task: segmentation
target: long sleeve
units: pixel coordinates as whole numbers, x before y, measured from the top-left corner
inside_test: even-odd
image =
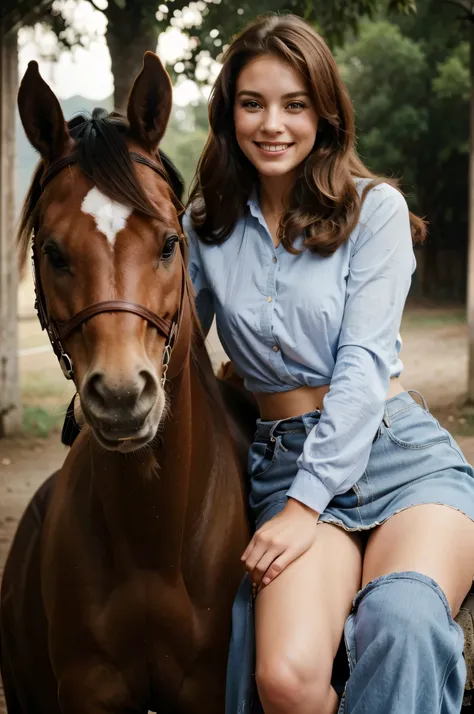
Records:
[[[213,293],[208,282],[204,267],[202,263],[200,251],[202,247],[192,225],[188,209],[183,217],[183,229],[188,240],[189,250],[188,271],[195,290],[195,304],[198,315],[204,334],[207,336],[213,321],[215,312],[214,307]]]
[[[374,437],[381,422],[390,378],[390,367],[396,355],[395,347],[403,310],[414,266],[414,258],[407,205],[402,195],[386,183],[371,190],[362,209],[359,233],[352,248],[347,285],[344,313],[330,389],[324,400],[320,421],[307,437],[303,452],[298,460],[298,472],[287,495],[305,504],[317,512],[322,513],[334,495],[346,492],[362,475],[367,465]]]

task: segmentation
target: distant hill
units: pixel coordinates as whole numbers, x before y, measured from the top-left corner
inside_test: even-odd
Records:
[[[207,118],[207,103],[203,102],[198,105],[187,105],[186,107],[174,106],[165,136],[160,146],[175,163],[184,178],[187,188],[189,186],[195,171],[201,152],[206,140],[208,131]],[[24,198],[28,189],[38,158],[37,154],[30,145],[26,137],[18,114],[17,113],[16,140],[16,193],[15,202],[18,216]],[[101,100],[91,100],[78,95],[60,102],[66,119],[68,120],[77,113],[84,112],[90,115],[95,107],[102,107],[109,111],[113,108],[112,96]]]
[[[15,200],[17,213],[18,214],[25,195],[28,189],[31,178],[36,164],[38,160],[38,155],[29,143],[25,135],[19,116],[17,111],[16,122],[16,193]],[[65,117],[68,121],[74,115],[81,112],[85,112],[91,114],[94,107],[102,107],[110,111],[113,105],[113,101],[111,96],[102,100],[93,100],[80,96],[74,96],[68,99],[60,101]]]

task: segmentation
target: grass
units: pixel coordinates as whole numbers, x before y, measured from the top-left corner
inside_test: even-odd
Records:
[[[24,435],[42,438],[46,438],[53,432],[58,430],[62,423],[63,419],[63,414],[58,411],[51,411],[42,407],[25,405],[23,408],[23,431]]]
[[[460,307],[445,309],[434,309],[431,311],[426,309],[412,308],[408,307],[405,311],[402,323],[402,333],[404,329],[412,330],[415,329],[433,329],[453,325],[459,325],[466,324],[466,313],[465,308]]]
[[[65,380],[57,364],[53,362],[52,366],[45,365],[44,369],[27,372],[23,372],[21,376],[21,400],[23,408],[23,433],[30,437],[47,438],[50,434],[59,429],[62,425],[67,406],[74,392],[74,386]]]
[[[74,392],[74,388],[67,383],[58,366],[56,370],[44,370],[44,372],[34,372],[23,374],[21,384],[21,395],[23,404],[29,404],[46,400],[51,405],[57,405],[68,402]]]

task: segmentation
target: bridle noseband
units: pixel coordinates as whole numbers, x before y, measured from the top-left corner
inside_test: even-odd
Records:
[[[39,263],[34,234],[33,237],[32,259],[35,296],[35,307],[41,327],[47,332],[54,352],[58,360],[65,377],[74,381],[74,374],[72,361],[62,344],[73,332],[91,318],[102,313],[119,312],[125,312],[134,314],[142,318],[157,329],[166,339],[163,356],[162,367],[161,385],[164,386],[173,348],[176,342],[180,324],[186,282],[185,273],[185,265],[182,246],[183,236],[179,239],[182,270],[182,282],[180,303],[177,313],[172,321],[156,314],[143,305],[125,301],[113,300],[99,302],[89,306],[77,313],[69,321],[61,322],[48,316],[45,297],[40,277]],[[42,192],[48,183],[64,168],[78,162],[76,156],[72,154],[55,161],[45,172],[41,181]],[[149,167],[170,184],[169,178],[163,168],[143,155],[133,152],[129,152],[129,156],[133,161]],[[178,198],[174,197],[175,203],[179,204]]]

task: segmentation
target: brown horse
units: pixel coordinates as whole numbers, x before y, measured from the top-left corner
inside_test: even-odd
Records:
[[[225,674],[233,598],[243,573],[240,557],[249,539],[242,474],[255,414],[249,409],[243,416],[244,431],[228,416],[199,332],[177,207],[157,150],[169,119],[172,97],[171,83],[157,56],[148,52],[128,99],[127,119],[95,110],[92,119],[81,117],[66,123],[56,97],[40,76],[36,62],[30,63],[19,90],[19,109],[25,133],[42,156],[24,208],[20,239],[24,256],[32,236],[39,316],[67,376],[74,379],[87,423],[72,447],[60,472],[36,495],[22,519],[6,564],[1,595],[1,665],[9,714],[137,713],[151,710],[168,714],[223,714]]]

